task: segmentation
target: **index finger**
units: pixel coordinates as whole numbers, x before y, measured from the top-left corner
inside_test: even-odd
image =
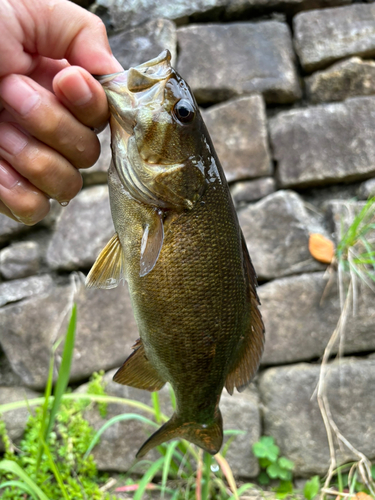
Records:
[[[90,74],[107,74],[122,71],[122,67],[113,56],[109,44],[104,24],[97,16],[67,0],[34,0],[30,2],[26,0],[9,0],[7,3],[13,14],[10,18],[11,22],[0,26],[5,32],[2,38],[2,49],[0,55],[0,77],[10,73],[27,74],[32,70],[35,63],[35,54],[54,59],[67,59],[70,64],[84,67]]]

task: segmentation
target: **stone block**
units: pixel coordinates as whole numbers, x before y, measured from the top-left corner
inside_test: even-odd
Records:
[[[47,251],[47,262],[51,269],[71,270],[90,267],[114,233],[114,229],[110,211],[108,186],[95,186],[83,190],[62,211],[56,223],[56,228]]]
[[[11,440],[16,443],[20,440],[24,432],[29,415],[29,408],[26,407],[6,412],[2,414],[2,418],[5,424],[7,432]],[[0,386],[0,405],[21,401],[29,400],[40,396],[41,395],[29,389],[21,387],[8,387]],[[4,451],[4,445],[2,439],[0,439],[0,452]]]
[[[172,3],[168,0],[159,0],[156,2],[153,0],[143,0],[140,2],[137,0],[97,0],[91,10],[106,19],[109,16],[110,25],[117,30],[138,26],[148,21],[160,18],[173,20],[178,23],[187,21],[189,16],[194,15],[199,16],[219,9],[225,5],[226,0],[181,0]]]
[[[103,369],[107,370],[120,365],[131,352],[131,347],[139,336],[131,308],[127,287],[121,285],[115,289],[109,290],[85,289],[82,283],[76,278],[69,283],[53,284],[46,290],[38,294],[34,293],[31,297],[9,305],[0,309],[0,322],[2,326],[0,333],[0,343],[15,373],[19,375],[25,385],[38,389],[43,388],[47,379],[50,354],[54,342],[65,334],[73,300],[77,303],[77,319],[76,340],[71,371],[71,380],[76,381],[89,377],[93,372]],[[60,347],[56,356],[58,361],[62,351]]]
[[[309,77],[305,78],[306,91],[308,99],[313,103],[341,101],[351,97],[372,95],[375,94],[375,63],[372,61],[364,61],[357,57],[353,57],[347,60],[339,62],[322,71],[318,71]]]
[[[293,19],[294,27],[295,47],[302,66],[307,72],[322,68],[335,61],[352,55],[370,57],[375,56],[375,4],[356,4],[336,8],[310,11],[297,14]]]
[[[11,280],[11,281],[0,284],[0,307],[10,303],[17,302],[35,295],[47,293],[51,290],[53,282],[51,276],[47,275],[43,275],[41,276],[34,276],[23,279]]]
[[[362,201],[344,200],[331,200],[327,206],[327,219],[331,222],[331,227],[335,234],[337,245],[345,235],[349,228],[365,206],[366,202]],[[360,227],[364,225],[375,221],[375,205],[372,205]],[[363,235],[369,243],[375,246],[375,231],[371,228]],[[360,246],[360,242],[357,242],[355,251],[358,253]],[[366,249],[362,246],[360,251],[365,253]]]
[[[176,64],[177,41],[176,28],[174,23],[167,19],[152,19],[152,20],[135,28],[115,34],[108,39],[113,53],[125,70],[143,63],[159,55],[163,50],[167,49],[171,52],[172,58],[172,65]]]
[[[3,214],[0,214],[0,244],[5,243],[25,232],[30,231],[31,227],[18,222],[10,218]]]
[[[282,187],[291,187],[295,186],[304,187],[332,183],[356,181],[375,175],[375,143],[373,135],[373,131],[375,124],[375,97],[357,97],[341,103],[328,104],[282,112],[270,120],[270,137],[275,159],[278,165],[277,173],[279,182]]]
[[[306,364],[267,369],[261,376],[259,386],[264,412],[264,431],[266,435],[272,435],[280,448],[281,454],[295,462],[295,475],[303,475],[310,476],[316,474],[324,475],[328,471],[329,459],[329,451],[327,437],[316,399],[315,391],[318,380],[320,367]],[[344,360],[330,364],[326,377],[327,398],[330,405],[332,416],[340,431],[356,448],[371,459],[375,459],[375,449],[373,445],[375,438],[375,428],[373,424],[375,407],[374,393],[372,389],[375,383],[375,359]],[[357,459],[343,447],[343,451],[338,453],[339,462],[348,462]]]
[[[272,174],[272,169],[268,146],[265,109],[263,100],[260,95],[252,95],[210,107],[207,111],[203,111],[202,115],[212,139],[214,146],[224,170],[228,182],[240,179],[258,177]]]
[[[258,292],[262,305],[261,310],[266,330],[266,339],[265,348],[262,360],[262,365],[270,365],[283,364],[320,358],[329,340],[337,325],[341,312],[337,284],[337,276],[333,275],[329,281],[324,273],[310,273],[297,276],[293,276],[275,280],[260,286]],[[343,349],[346,354],[373,351],[375,347],[374,325],[375,305],[373,298],[373,293],[364,283],[358,286],[357,307],[355,316],[350,312],[347,320],[343,342]],[[332,351],[337,354],[339,346],[335,345]]]
[[[375,196],[375,178],[373,178],[366,181],[361,184],[358,190],[358,195],[359,199],[366,200],[370,198]]]
[[[209,24],[191,25],[177,29],[178,44],[180,49],[177,68],[182,77],[187,81],[193,91],[198,102],[205,103],[219,102],[237,96],[254,93],[262,93],[267,102],[286,103],[293,102],[301,97],[301,92],[294,63],[294,55],[289,28],[285,23],[273,21],[266,21],[257,23]]]
[[[302,199],[295,193],[291,191],[278,191],[239,212],[239,219],[256,272],[261,280],[267,280],[292,274],[322,270],[324,266],[311,257],[308,248],[309,233],[325,233],[323,228],[305,208]]]
[[[25,241],[23,242],[19,242],[12,244],[0,251],[0,275],[5,279],[9,280],[27,277],[37,273],[40,269],[41,265],[41,258],[42,258],[40,245],[35,241]]]
[[[256,201],[267,196],[275,191],[275,181],[273,177],[266,177],[262,178],[248,181],[242,181],[234,183],[231,187],[231,194],[236,207],[239,207],[245,204]]]
[[[273,15],[283,13],[291,16],[301,11],[321,8],[333,7],[348,4],[352,1],[350,0],[228,0],[225,11],[225,18],[231,20],[241,20],[250,16],[254,17],[260,14],[268,14],[272,12]]]

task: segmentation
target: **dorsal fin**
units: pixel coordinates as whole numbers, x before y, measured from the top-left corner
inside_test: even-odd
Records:
[[[234,387],[236,387],[240,393],[248,385],[255,374],[259,365],[264,346],[264,336],[265,330],[258,304],[260,304],[256,289],[257,284],[256,279],[256,274],[249,255],[244,237],[241,231],[242,246],[244,265],[244,270],[247,276],[249,286],[248,291],[248,295],[250,314],[248,327],[243,338],[240,342],[237,351],[236,362],[227,376],[225,386],[229,394],[233,395]]]
[[[119,239],[117,233],[115,233],[101,252],[95,262],[86,279],[86,288],[100,288],[109,289],[117,287],[121,279],[125,279],[125,266],[123,250]]]
[[[154,267],[157,261],[163,244],[164,236],[164,232],[162,214],[161,212],[155,210],[155,216],[151,218],[153,219],[145,226],[141,244],[140,271],[140,276],[142,277],[147,275]]]
[[[116,373],[113,378],[114,381],[121,384],[150,391],[158,391],[164,386],[165,382],[160,377],[155,369],[148,360],[145,352],[143,344],[141,339],[138,339],[133,347],[134,351],[127,359],[122,366]]]

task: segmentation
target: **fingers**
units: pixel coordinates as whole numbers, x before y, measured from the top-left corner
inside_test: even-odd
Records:
[[[82,178],[78,170],[71,165],[65,158],[55,151],[39,141],[25,134],[11,123],[0,123],[0,156],[18,172],[21,176],[29,181],[34,186],[51,198],[55,199],[61,203],[69,201],[79,192],[82,186]]]
[[[100,153],[100,145],[95,133],[76,119],[58,100],[54,95],[29,78],[19,75],[10,75],[0,80],[0,99],[4,107],[12,116],[17,123],[30,134],[55,150],[77,168],[87,168],[94,164]]]
[[[56,76],[53,81],[53,88],[55,93],[58,98],[80,122],[89,127],[95,128],[99,128],[107,121],[109,116],[107,100],[105,93],[100,83],[96,80],[85,70],[79,67],[71,67],[61,70]]]
[[[21,176],[5,161],[0,159],[0,212],[14,219],[27,225],[32,225],[41,220],[46,216],[49,211],[50,207],[48,198],[39,190],[33,186],[25,179]]]

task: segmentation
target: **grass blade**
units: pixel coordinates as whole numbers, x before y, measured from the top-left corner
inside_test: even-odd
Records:
[[[44,450],[46,454],[52,471],[56,479],[56,480],[60,487],[62,493],[65,499],[66,500],[70,500],[69,496],[68,495],[59,470],[53,459],[52,455],[47,445],[41,436],[40,438],[42,441],[44,448]]]
[[[0,462],[0,469],[6,472],[11,473],[19,477],[26,485],[30,487],[35,494],[39,500],[49,500],[47,496],[43,492],[36,484],[23,470],[19,465],[14,462],[10,460],[4,460]]]
[[[236,500],[239,500],[239,497],[235,481],[233,475],[232,471],[226,459],[219,453],[214,456],[214,457],[217,462],[219,465],[223,473],[227,480],[229,486],[233,494],[233,498]]]
[[[50,414],[48,426],[45,433],[44,440],[47,442],[49,434],[53,426],[56,415],[60,406],[63,395],[68,385],[75,341],[76,323],[77,309],[74,303],[66,335],[61,364],[59,370],[58,378],[55,386],[53,403]]]
[[[20,481],[15,480],[11,480],[0,484],[0,489],[3,489],[9,486],[13,486],[20,489],[24,491],[31,496],[33,500],[38,500],[38,498],[34,492],[31,487],[30,487],[26,484]]]
[[[143,416],[136,414],[130,413],[126,413],[128,414],[123,414],[113,417],[104,424],[96,433],[89,445],[85,454],[83,458],[85,460],[91,452],[94,447],[97,443],[99,441],[100,437],[105,431],[107,429],[114,424],[120,421],[124,421],[133,419],[152,426],[157,428],[159,427],[156,423],[149,419]]]
[[[151,394],[153,406],[155,413],[155,419],[158,424],[161,424],[162,422],[161,412],[160,405],[159,394],[156,392],[152,392]]]
[[[164,461],[164,457],[162,457],[155,462],[153,464],[146,472],[139,483],[139,487],[136,492],[133,498],[133,500],[141,500],[147,486],[161,467]]]
[[[166,454],[165,454],[163,467],[162,478],[162,495],[164,498],[164,492],[166,487],[166,483],[168,478],[168,474],[170,469],[172,457],[175,451],[176,446],[178,445],[178,441],[174,441],[168,445]]]

